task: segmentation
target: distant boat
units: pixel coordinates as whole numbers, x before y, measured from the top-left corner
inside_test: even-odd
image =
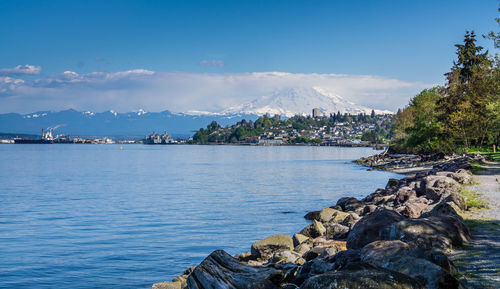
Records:
[[[177,142],[168,135],[167,132],[163,132],[165,133],[161,135],[153,132],[153,133],[145,137],[144,142],[144,144],[177,144]]]
[[[17,144],[53,144],[54,142],[54,138],[51,130],[44,131],[42,128],[42,138],[38,139],[22,138],[14,138],[14,143]]]

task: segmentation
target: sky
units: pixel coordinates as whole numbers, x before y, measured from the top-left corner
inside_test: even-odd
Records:
[[[455,44],[461,42],[466,30],[474,30],[480,35],[491,30],[499,31],[493,18],[499,17],[497,0],[389,1],[268,1],[90,1],[18,1],[0,1],[0,113],[13,112],[26,113],[43,110],[77,109],[99,111],[109,110],[130,111],[141,108],[152,111],[220,110],[227,106],[249,101],[284,86],[321,86],[360,104],[380,109],[394,110],[405,105],[409,99],[424,88],[444,83],[443,74],[449,70],[455,57]],[[478,43],[495,52],[490,41],[478,37]]]

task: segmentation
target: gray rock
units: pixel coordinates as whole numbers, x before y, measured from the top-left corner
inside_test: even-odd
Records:
[[[312,212],[308,212],[304,217],[305,219],[309,220],[313,221],[312,220],[320,218],[319,217],[319,212],[321,211],[310,211]]]
[[[349,214],[332,208],[325,208],[320,211],[318,216],[317,216],[316,220],[323,223],[332,222],[339,223],[343,221]]]
[[[436,175],[443,176],[451,177],[452,178],[456,181],[461,184],[465,184],[465,185],[474,183],[474,181],[470,172],[466,170],[462,169],[461,169],[456,172],[437,172]]]
[[[293,242],[294,246],[297,246],[309,240],[309,237],[306,236],[301,234],[294,234],[293,237]]]
[[[373,212],[377,209],[377,206],[376,205],[368,204],[370,205],[366,205],[363,210],[362,215],[364,216]]]
[[[443,194],[453,192],[458,192],[460,189],[460,184],[456,181],[450,177],[442,176],[431,175],[424,178],[425,184],[425,194],[428,199],[435,200],[439,200]]]
[[[340,224],[348,227],[351,228],[361,219],[360,216],[353,212],[349,212],[349,216],[346,217]]]
[[[254,267],[243,264],[222,250],[217,250],[210,254],[200,265],[196,267],[187,280],[187,288],[192,289],[204,289],[223,288],[246,289],[251,288],[270,289],[277,289],[278,287],[271,280],[278,283],[284,278],[282,271],[269,267]]]
[[[365,246],[361,251],[361,260],[368,263],[404,274],[422,282],[426,287],[432,289],[443,288],[459,288],[458,282],[451,273],[451,267],[448,267],[451,263],[444,254],[440,254],[434,250],[427,250],[427,252],[421,249],[413,249],[407,244],[398,240],[392,241],[376,241]],[[443,264],[443,256],[449,264],[441,267],[435,263]]]
[[[300,254],[301,256],[308,252],[308,251],[312,249],[311,248],[307,243],[303,243],[295,247],[294,251]]]
[[[347,236],[350,230],[350,228],[340,224],[334,223],[332,224],[328,224],[326,228],[326,235],[325,235],[327,239],[345,239]]]
[[[432,206],[431,206],[421,214],[421,217],[424,218],[434,216],[452,216],[462,221],[463,219],[461,215],[461,211],[459,207],[454,203],[456,202],[448,202],[444,200]]]
[[[392,271],[372,266],[354,263],[346,267],[345,270],[334,272],[330,272],[315,276],[308,279],[301,285],[300,289],[318,289],[322,288],[335,289],[345,288],[354,289],[410,289],[424,288],[415,280],[405,275]]]
[[[294,251],[291,251],[287,250],[285,251],[275,252],[272,257],[271,256],[270,262],[275,263],[295,263],[298,259],[302,257],[302,255]]]
[[[322,253],[317,257],[322,258],[326,258],[334,255],[343,250],[340,247],[336,246],[329,246],[331,247],[322,248],[324,249]]]
[[[394,200],[394,204],[397,205],[401,205],[405,203],[412,198],[416,198],[417,196],[417,194],[415,190],[407,186],[406,186],[399,188],[399,189],[396,193]]]
[[[404,242],[414,244],[416,247],[429,248],[450,249],[454,247],[458,247],[469,241],[471,237],[469,230],[459,219],[449,216],[432,216],[427,218],[413,219],[406,219],[391,225],[390,230],[382,232],[384,236],[383,239],[390,240],[400,240]]]
[[[404,217],[393,211],[382,208],[378,208],[376,211],[364,217],[354,225],[347,238],[347,249],[357,249],[361,248],[367,244],[377,240],[383,240],[383,231],[389,229],[391,225],[404,219]]]
[[[152,285],[152,289],[181,289],[182,287],[181,283],[179,282],[162,282],[160,283],[156,283]]]
[[[399,240],[393,240],[389,241],[376,241],[368,244],[361,249],[360,257],[363,262],[369,263],[374,265],[381,266],[387,262],[390,257],[402,255],[406,254],[406,250],[407,251],[413,248],[409,245]]]
[[[393,190],[399,186],[400,182],[400,180],[392,178],[390,178],[387,183],[385,189],[388,190]]]
[[[349,249],[347,250],[341,251],[336,254],[325,259],[326,262],[329,263],[333,264],[332,266],[332,270],[340,270],[342,269],[349,264],[359,262],[361,261],[360,252],[360,250],[357,250]]]
[[[291,237],[287,235],[283,235],[277,234],[256,242],[251,246],[251,253],[253,257],[258,258],[264,259],[268,259],[276,252],[288,250],[293,250],[294,248],[293,241]]]
[[[416,202],[411,202],[411,201],[406,203],[404,207],[400,212],[401,215],[408,218],[417,218],[421,216],[422,211],[428,207],[428,205],[424,203]]]
[[[311,224],[308,225],[300,231],[300,234],[304,235],[308,237],[314,238],[322,236],[324,236],[326,232],[326,230],[322,223],[319,222],[315,220],[313,220]]]

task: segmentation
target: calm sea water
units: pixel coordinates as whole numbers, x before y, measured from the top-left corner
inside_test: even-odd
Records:
[[[209,146],[166,146],[120,145],[0,145],[0,288],[150,288],[152,283],[171,279],[187,268],[200,262],[215,249],[223,249],[232,254],[249,251],[252,242],[276,233],[294,234],[308,223],[302,218],[306,212],[333,205],[338,198],[345,196],[362,197],[385,185],[388,178],[396,175],[385,172],[368,172],[365,168],[344,162],[375,153],[371,148]]]

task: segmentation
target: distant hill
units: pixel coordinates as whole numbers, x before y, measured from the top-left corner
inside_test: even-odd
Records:
[[[0,130],[9,135],[32,134],[40,135],[42,129],[52,128],[54,134],[69,134],[73,136],[91,137],[108,136],[118,138],[141,138],[150,133],[166,131],[174,137],[187,138],[193,135],[193,132],[215,120],[222,125],[232,124],[242,119],[255,120],[258,116],[241,114],[221,115],[198,115],[179,113],[173,113],[169,111],[165,111],[154,113],[141,110],[136,112],[122,113],[111,111],[100,113],[88,112],[81,112],[72,109],[56,112],[44,111],[28,114],[20,114],[14,113],[0,114]]]

